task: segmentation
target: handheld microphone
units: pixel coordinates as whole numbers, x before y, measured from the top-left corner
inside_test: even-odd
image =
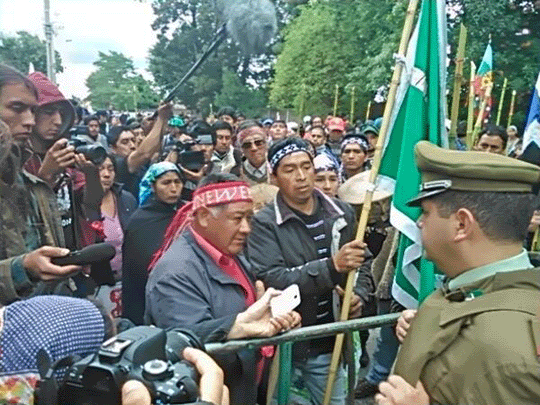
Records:
[[[104,261],[110,261],[115,256],[116,252],[115,248],[111,245],[107,243],[98,243],[86,247],[78,251],[74,251],[65,256],[51,259],[52,263],[59,266],[72,265],[79,265],[83,266]]]

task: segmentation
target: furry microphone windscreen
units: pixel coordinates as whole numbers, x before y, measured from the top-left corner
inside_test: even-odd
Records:
[[[277,19],[275,5],[269,0],[218,0],[217,5],[221,15],[223,15],[226,22],[227,32],[234,39],[245,54],[259,54],[264,52],[266,47],[276,34],[277,28]]]

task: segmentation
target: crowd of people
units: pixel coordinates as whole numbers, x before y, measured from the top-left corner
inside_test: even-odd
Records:
[[[419,143],[415,155],[424,180],[420,196],[411,203],[422,207],[421,228],[427,255],[452,282],[435,293],[418,312],[403,307],[391,298],[399,235],[390,223],[391,190],[376,189],[364,241],[355,239],[358,218],[370,183],[368,178],[382,119],[352,122],[343,117],[304,117],[301,122],[286,122],[278,117],[247,118],[230,106],[209,117],[173,115],[172,103],[161,103],[154,114],[117,114],[103,110],[90,115],[75,107],[46,76],[38,72],[25,76],[9,66],[0,64],[0,403],[33,403],[33,391],[40,378],[37,354],[43,348],[53,362],[71,354],[83,356],[96,352],[104,340],[134,325],[153,325],[165,329],[180,327],[191,329],[204,343],[270,336],[301,326],[322,325],[338,320],[348,272],[356,272],[349,318],[404,311],[396,331],[390,326],[381,328],[371,359],[365,346],[370,332],[360,332],[360,363],[340,362],[330,403],[345,404],[348,391],[354,390],[356,399],[376,395],[379,404],[540,403],[540,374],[531,341],[540,337],[536,315],[540,277],[523,251],[524,241],[540,222],[531,190],[540,180],[538,167],[516,160],[522,150],[516,127],[486,126],[474,144],[474,152],[450,151]],[[267,404],[269,372],[275,348],[265,347],[212,356],[190,349],[184,354],[201,372],[200,403]],[[322,404],[335,337],[326,337],[293,344],[292,364],[313,404]],[[493,337],[490,367],[476,354],[477,369],[469,365],[475,349],[481,346],[470,325],[470,315],[490,312],[480,320],[484,339],[498,315],[513,333],[522,332],[519,351],[507,350],[508,337]],[[104,241],[115,248],[114,258],[80,265],[56,265],[55,259]],[[494,291],[518,309],[497,306],[493,298],[464,314],[443,312],[448,299],[469,302],[470,284],[487,297]],[[273,316],[270,302],[293,283],[299,285],[301,304],[289,313]],[[147,404],[151,401],[144,385],[126,384],[124,404]],[[368,368],[366,377],[350,382],[344,369]],[[455,325],[448,334],[436,333],[438,323]],[[469,369],[458,378],[454,376],[456,369]]]

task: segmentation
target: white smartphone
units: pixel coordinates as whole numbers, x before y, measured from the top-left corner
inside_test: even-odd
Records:
[[[297,284],[294,284],[282,291],[281,295],[278,296],[271,299],[270,303],[272,314],[272,316],[280,316],[292,311],[299,305],[301,301],[300,292],[299,288]]]

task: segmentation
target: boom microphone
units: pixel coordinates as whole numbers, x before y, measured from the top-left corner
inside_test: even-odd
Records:
[[[247,55],[264,53],[265,48],[275,35],[277,30],[277,21],[275,5],[269,0],[218,0],[217,5],[220,15],[223,15],[229,35],[233,38],[243,52]]]
[[[216,33],[213,41],[207,49],[175,86],[164,99],[164,102],[169,102],[173,100],[176,94],[186,81],[190,79],[196,71],[204,62],[219,46],[225,39],[228,33],[238,44],[243,53],[247,55],[264,53],[265,48],[274,36],[277,30],[277,21],[275,5],[269,0],[217,0],[216,5],[218,10],[218,14],[224,16],[224,21],[222,26]]]
[[[79,265],[83,266],[104,261],[110,261],[115,256],[116,252],[115,248],[111,245],[107,243],[98,243],[86,247],[78,251],[74,251],[65,256],[51,259],[52,263],[59,266],[72,265]]]

